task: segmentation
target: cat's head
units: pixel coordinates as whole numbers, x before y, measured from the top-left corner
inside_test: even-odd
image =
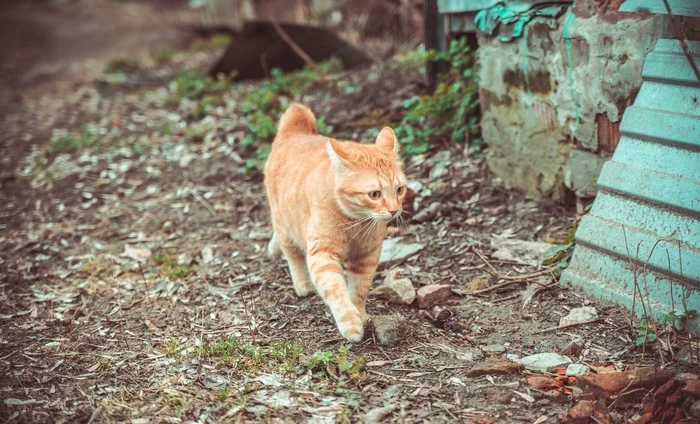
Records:
[[[327,150],[336,174],[335,185],[335,195],[344,214],[353,219],[371,218],[380,221],[388,221],[400,215],[406,191],[407,178],[403,172],[399,158],[399,144],[391,128],[385,127],[380,132],[374,144],[362,144],[350,142],[340,142],[329,138],[327,144]]]

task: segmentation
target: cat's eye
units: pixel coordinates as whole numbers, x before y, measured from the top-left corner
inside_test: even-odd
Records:
[[[398,187],[396,191],[397,195],[402,195],[405,191],[405,187],[403,186],[399,187]]]
[[[375,200],[380,198],[381,196],[381,191],[377,190],[373,191],[372,190],[369,194],[369,196],[371,199],[375,199]]]

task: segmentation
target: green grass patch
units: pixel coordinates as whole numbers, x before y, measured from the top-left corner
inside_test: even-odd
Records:
[[[302,352],[302,347],[292,341],[274,341],[264,344],[251,341],[246,341],[239,337],[231,336],[201,345],[196,354],[207,359],[215,359],[224,364],[235,365],[238,370],[253,371],[265,367],[269,367],[285,374],[293,371],[299,365],[299,358]]]
[[[366,360],[364,356],[352,357],[349,355],[352,345],[346,345],[340,347],[337,352],[327,351],[317,351],[311,357],[301,364],[300,371],[307,372],[312,372],[315,377],[320,378],[324,378],[328,376],[328,372],[329,366],[337,367],[338,373],[338,377],[352,382],[362,382],[366,377],[364,370]]]
[[[152,258],[155,264],[159,265],[160,267],[161,274],[170,278],[181,279],[185,278],[195,273],[194,268],[186,265],[180,264],[177,259],[167,254],[155,254]]]
[[[76,133],[63,132],[63,131],[54,133],[51,141],[46,148],[45,151],[48,155],[64,153],[72,153],[80,150],[84,148],[97,145],[101,138],[99,134],[95,129],[89,128],[84,128]]]

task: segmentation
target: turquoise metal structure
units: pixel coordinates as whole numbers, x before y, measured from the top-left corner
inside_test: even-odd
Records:
[[[599,192],[590,212],[582,218],[576,236],[577,244],[569,267],[562,275],[561,284],[577,286],[600,298],[610,300],[630,308],[640,317],[652,314],[659,319],[672,311],[679,316],[692,317],[681,321],[687,331],[700,335],[700,321],[692,311],[700,311],[700,85],[678,40],[660,39],[646,58],[643,70],[643,83],[634,103],[624,113],[620,129],[622,137],[612,159],[605,164],[597,182]],[[696,63],[700,64],[700,42],[690,42],[689,47]]]

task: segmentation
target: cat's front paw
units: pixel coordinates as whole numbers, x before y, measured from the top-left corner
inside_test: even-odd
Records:
[[[355,343],[359,343],[362,339],[364,335],[364,330],[363,321],[359,313],[352,314],[348,313],[337,322],[338,328],[342,336],[351,342]]]

